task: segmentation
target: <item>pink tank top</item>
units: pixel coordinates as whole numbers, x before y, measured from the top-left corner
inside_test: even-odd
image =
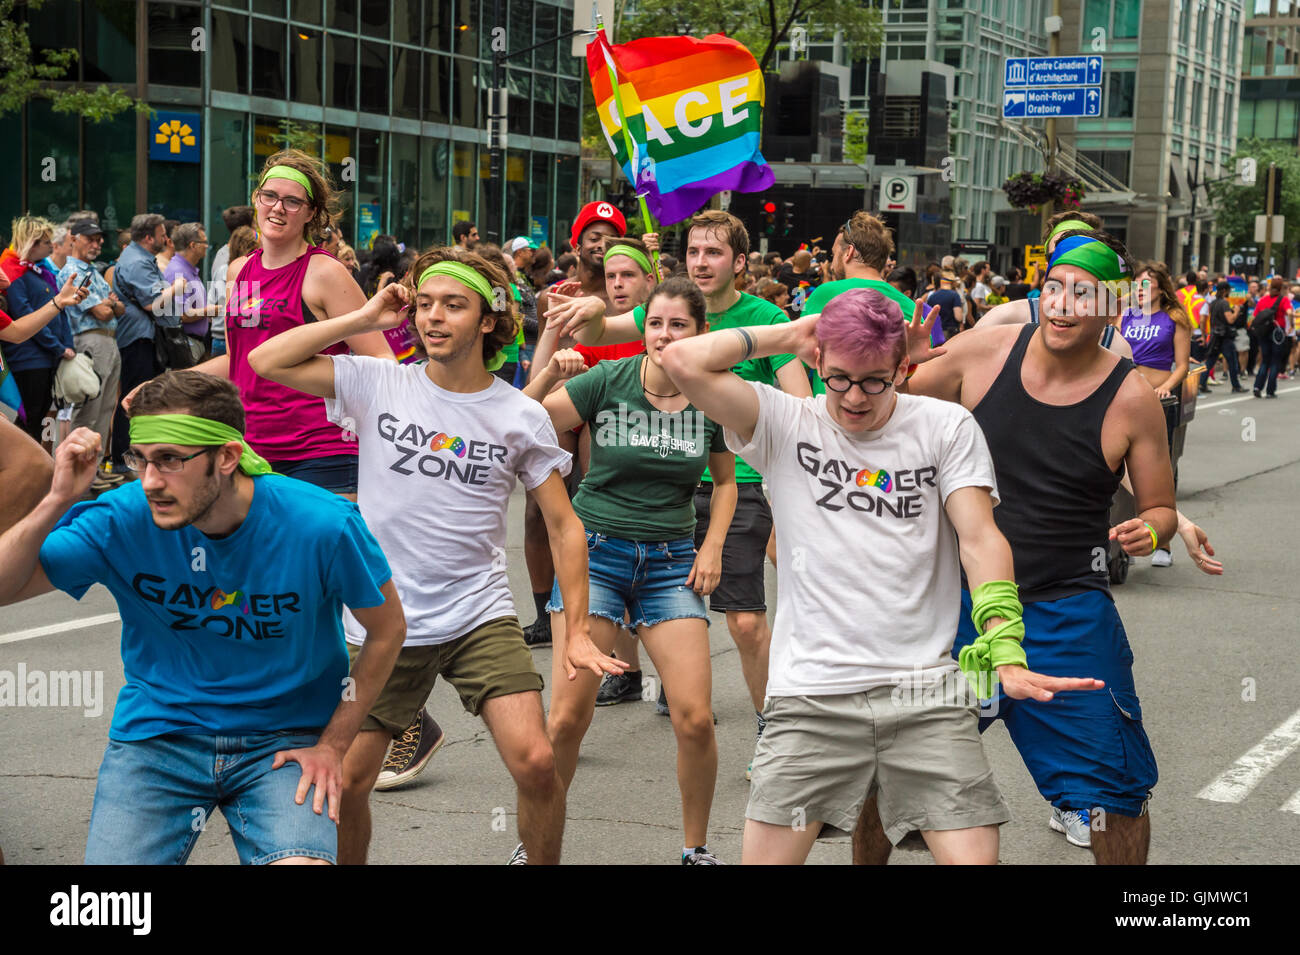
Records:
[[[246,413],[246,440],[258,454],[271,461],[296,461],[339,455],[357,455],[357,442],[346,440],[344,430],[327,420],[323,400],[258,376],[248,364],[248,354],[268,338],[315,319],[303,299],[304,279],[312,256],[328,252],[311,246],[306,253],[287,265],[274,270],[263,267],[261,248],[254,251],[242,268],[226,306],[227,343],[230,379],[238,386]],[[327,355],[350,353],[346,343],[339,343],[324,350]]]

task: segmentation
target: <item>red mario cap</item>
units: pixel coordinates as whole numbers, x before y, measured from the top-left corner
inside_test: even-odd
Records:
[[[627,230],[625,217],[614,205],[607,201],[600,200],[588,203],[580,211],[574,223],[571,238],[571,246],[576,252],[582,233],[587,227],[595,222],[604,221],[613,225],[620,236],[625,235]]]

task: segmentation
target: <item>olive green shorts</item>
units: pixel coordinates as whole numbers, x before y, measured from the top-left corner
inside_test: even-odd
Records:
[[[462,637],[438,644],[406,646],[402,649],[390,677],[361,727],[361,731],[384,730],[396,737],[402,734],[428,699],[438,676],[442,676],[458,693],[465,709],[474,716],[479,715],[484,702],[490,698],[543,689],[543,680],[535,667],[517,618],[510,616],[486,622]],[[349,643],[349,660],[354,662],[361,648]]]

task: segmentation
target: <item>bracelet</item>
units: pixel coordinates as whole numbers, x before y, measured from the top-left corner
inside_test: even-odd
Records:
[[[1158,535],[1156,529],[1148,522],[1144,522],[1144,524],[1150,532],[1153,551],[1158,549]]]
[[[916,372],[920,364],[914,362],[909,365],[905,378],[906,379],[910,379]]]
[[[756,347],[756,343],[752,334],[742,327],[735,327],[731,329],[740,335],[745,345],[745,350],[741,360],[747,360],[753,353]]]

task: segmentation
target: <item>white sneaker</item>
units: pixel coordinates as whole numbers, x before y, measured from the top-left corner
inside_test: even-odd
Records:
[[[1166,550],[1157,550],[1152,553],[1151,561],[1152,567],[1170,567],[1172,564],[1172,555],[1170,551]]]
[[[1065,835],[1068,842],[1074,846],[1086,848],[1090,846],[1090,830],[1088,814],[1085,810],[1072,810],[1064,811],[1053,807],[1051,818],[1049,822],[1050,828]]]

